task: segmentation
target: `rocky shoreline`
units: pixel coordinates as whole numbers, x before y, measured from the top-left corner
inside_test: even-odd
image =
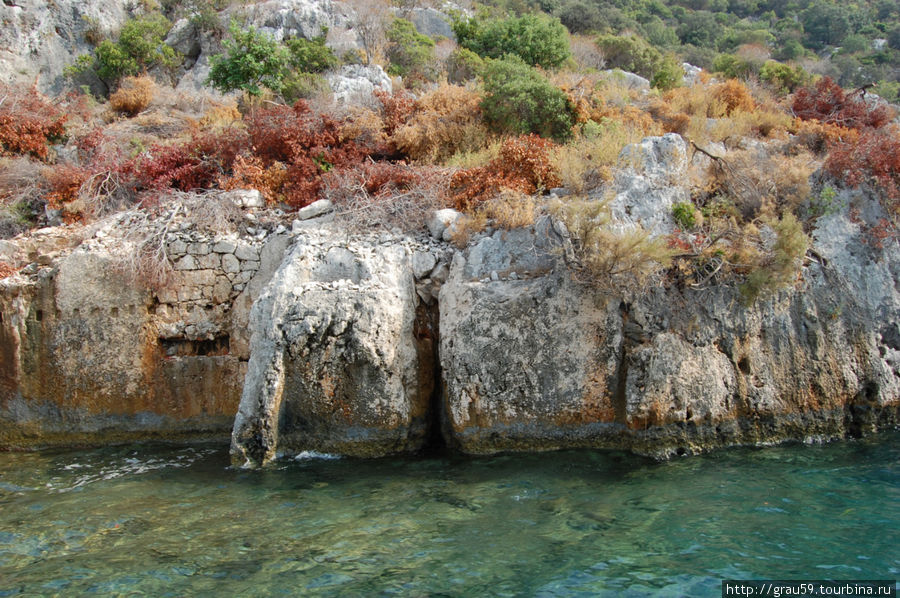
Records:
[[[896,244],[877,249],[862,243],[862,227],[844,212],[821,217],[798,284],[746,307],[735,288],[724,284],[704,289],[654,287],[631,299],[578,280],[567,261],[571,242],[563,225],[545,213],[529,228],[482,231],[462,250],[443,240],[447,214],[436,214],[429,232],[410,234],[379,232],[351,233],[332,219],[326,203],[306,212],[291,224],[251,206],[241,194],[221,198],[242,206],[230,229],[212,232],[183,208],[152,223],[132,222],[135,214],[118,215],[93,225],[45,229],[2,244],[5,259],[29,264],[0,284],[0,449],[102,444],[152,438],[224,440],[231,431],[234,463],[260,465],[278,456],[312,450],[367,457],[418,451],[435,439],[470,455],[577,447],[618,448],[662,458],[728,446],[860,436],[900,422],[900,331]],[[172,268],[165,280],[146,281],[124,269],[122,256],[135,252],[134,229],[154,229]]]

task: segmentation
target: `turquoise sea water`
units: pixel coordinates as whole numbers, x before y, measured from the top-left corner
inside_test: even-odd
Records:
[[[864,441],[732,450],[660,463],[618,453],[582,451],[477,458],[445,456],[368,461],[308,459],[283,462],[260,472],[230,469],[225,449],[202,447],[130,446],[99,450],[0,455],[0,596],[101,595],[154,596],[646,596],[719,596],[722,578],[829,579],[900,579],[900,432],[889,432]]]

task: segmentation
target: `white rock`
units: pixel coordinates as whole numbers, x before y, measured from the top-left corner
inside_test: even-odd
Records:
[[[440,240],[443,238],[445,232],[450,226],[458,221],[462,217],[461,213],[453,209],[448,208],[435,211],[428,220],[427,225],[429,232],[433,238]]]
[[[312,219],[332,211],[334,208],[333,204],[330,200],[324,199],[320,199],[298,210],[295,218],[300,221]]]

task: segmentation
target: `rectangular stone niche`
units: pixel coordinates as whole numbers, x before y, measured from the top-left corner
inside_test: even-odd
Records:
[[[212,356],[221,356],[228,355],[230,351],[230,339],[229,335],[219,335],[212,339],[192,340],[181,338],[159,338],[159,346],[164,356],[169,357]]]

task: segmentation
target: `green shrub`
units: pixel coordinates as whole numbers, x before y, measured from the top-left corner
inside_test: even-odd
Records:
[[[597,44],[606,59],[608,68],[616,68],[635,73],[648,79],[653,78],[654,74],[659,70],[665,61],[663,54],[640,37],[632,35],[602,35],[597,38]]]
[[[498,60],[488,60],[483,75],[485,96],[481,105],[486,119],[496,130],[518,134],[535,133],[543,137],[563,141],[570,138],[575,120],[572,108],[564,93],[553,85],[536,70],[528,65],[519,57],[510,55]]]
[[[688,230],[693,228],[696,223],[695,214],[694,216],[695,209],[692,203],[688,202],[676,202],[672,208],[672,213],[676,222],[682,230]]]
[[[243,31],[236,22],[232,22],[229,28],[231,38],[223,41],[223,46],[227,53],[214,56],[210,59],[211,67],[208,82],[221,91],[225,92],[241,89],[253,95],[261,95],[261,87],[266,87],[278,93],[282,92],[283,82],[287,72],[287,67],[290,57],[288,51],[273,39],[251,27]]]
[[[447,60],[447,73],[449,82],[458,84],[467,82],[475,78],[480,75],[484,67],[484,60],[472,51],[465,48],[457,48],[450,56]]]
[[[661,90],[666,91],[678,86],[682,83],[684,75],[684,71],[681,65],[673,55],[666,55],[659,64],[650,81],[651,86]]]
[[[799,65],[794,67],[771,60],[769,60],[762,67],[759,74],[760,80],[764,81],[783,92],[792,92],[799,87],[810,84],[812,76]]]
[[[387,73],[404,77],[414,73],[424,74],[428,66],[434,60],[434,42],[428,37],[419,33],[411,21],[404,19],[395,19],[387,31],[388,46],[385,53],[390,62]]]
[[[145,17],[128,21],[122,28],[117,41],[105,40],[96,45],[93,58],[87,55],[79,57],[74,64],[66,69],[66,74],[72,76],[92,71],[109,86],[113,85],[121,78],[127,76],[135,76],[155,66],[171,68],[177,65],[181,58],[175,50],[163,42],[172,25],[162,14],[154,13]]]
[[[312,40],[301,38],[288,39],[286,43],[290,56],[289,61],[291,66],[303,73],[320,73],[335,68],[340,63],[333,50],[325,45],[327,31]]]
[[[529,65],[547,68],[557,68],[571,57],[567,30],[558,19],[536,14],[527,14],[522,16],[484,22],[477,18],[467,19],[457,18],[452,25],[459,45],[487,58],[500,58],[508,54],[516,55]]]

